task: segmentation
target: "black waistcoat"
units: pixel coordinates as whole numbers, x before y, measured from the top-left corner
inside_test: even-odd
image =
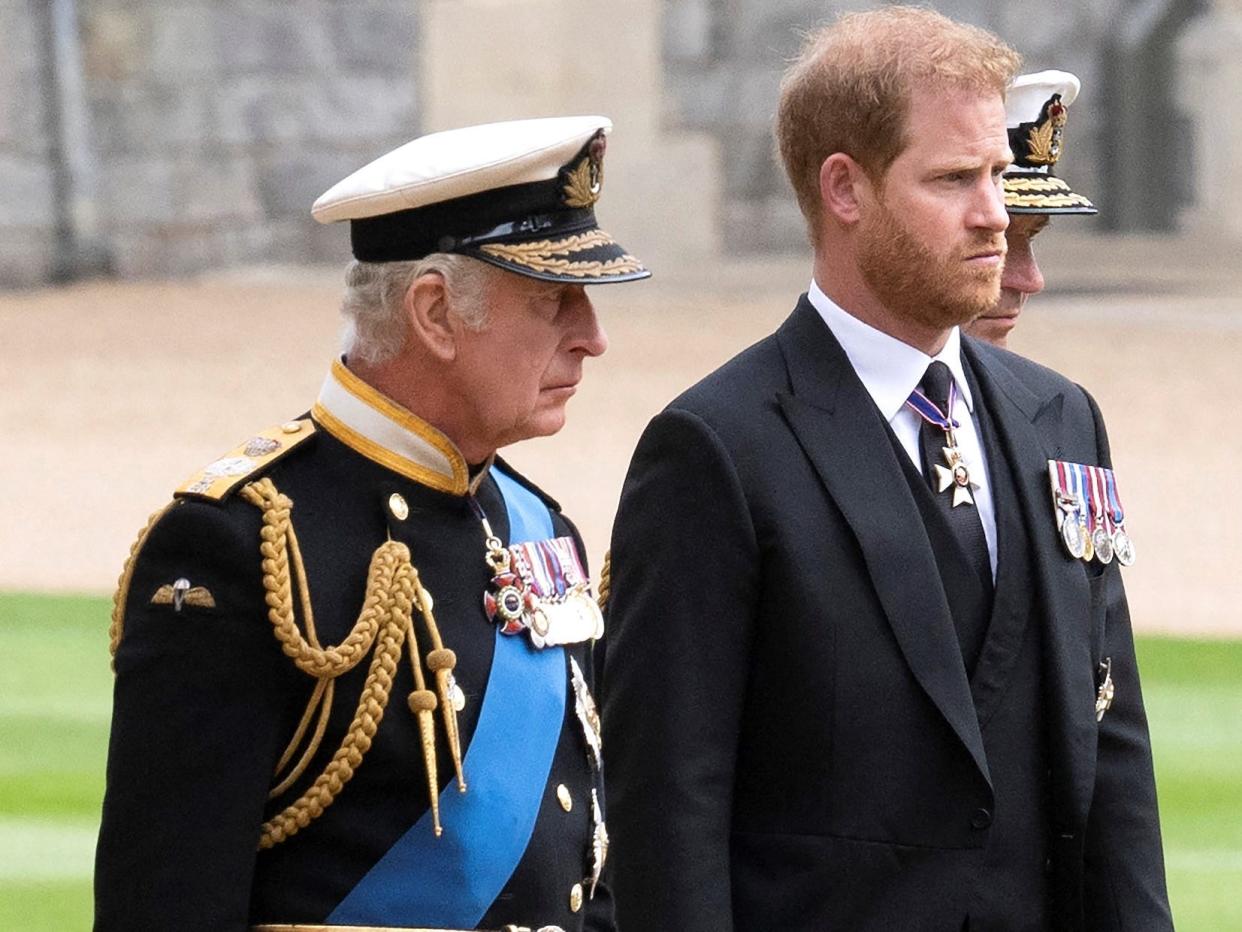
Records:
[[[954,560],[962,559],[951,528],[935,505],[930,488],[902,448],[898,453],[937,556],[955,626],[964,628],[958,612],[991,611],[986,635],[977,659],[966,649],[972,697],[978,717],[994,791],[992,823],[970,910],[969,932],[1020,932],[1048,929],[1048,899],[1049,764],[1041,680],[1042,651],[1032,553],[1016,491],[1015,474],[1002,447],[977,381],[968,370],[975,407],[976,422],[985,448],[997,526],[997,582],[989,605],[967,582],[971,573],[954,573]]]
[[[1049,877],[1047,871],[1049,823],[1049,760],[1042,686],[1042,647],[1034,572],[1034,559],[1016,491],[1015,471],[1006,456],[976,381],[970,380],[987,455],[998,530],[998,574],[992,619],[971,685],[994,789],[994,819],[971,911],[971,932],[1038,930],[1048,928]]]

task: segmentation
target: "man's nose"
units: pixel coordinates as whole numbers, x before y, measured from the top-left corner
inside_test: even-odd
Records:
[[[979,229],[986,230],[997,233],[1005,231],[1009,224],[1009,216],[1005,208],[1003,190],[999,182],[989,179],[981,185],[975,205],[974,226]]]
[[[1002,280],[1002,288],[1011,289],[1027,295],[1036,295],[1044,289],[1045,281],[1036,259],[1029,236],[1008,237],[1008,250]]]
[[[592,357],[602,355],[608,348],[608,338],[599,320],[593,303],[584,287],[577,287],[570,299],[574,303],[572,316],[571,348],[583,351],[587,355]]]

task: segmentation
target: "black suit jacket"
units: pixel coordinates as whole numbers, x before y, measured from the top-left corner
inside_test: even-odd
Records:
[[[882,418],[831,332],[804,298],[784,325],[681,396],[650,423],[634,456],[613,531],[608,660],[602,678],[614,887],[622,932],[959,929],[982,865],[993,795],[988,765],[944,590],[920,515]],[[1048,489],[1047,459],[1109,464],[1104,427],[1091,398],[1067,379],[1020,357],[966,339],[963,345],[1018,481],[1017,495],[1034,552],[1052,776],[1051,868],[1060,928],[1170,929],[1149,742],[1120,570],[1070,559],[1059,543]],[[1117,700],[1101,723],[1095,718],[1096,667],[1110,656]]]

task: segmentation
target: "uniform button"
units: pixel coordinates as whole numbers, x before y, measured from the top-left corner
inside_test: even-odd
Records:
[[[1053,871],[1053,862],[1051,858],[1045,859],[1044,868],[1044,873],[1050,875]]]
[[[557,786],[556,793],[559,802],[564,811],[568,813],[572,810],[573,802],[570,792],[566,785],[562,783]]]
[[[395,518],[400,521],[404,521],[408,518],[409,510],[408,505],[402,494],[393,492],[388,499],[388,506],[390,511]]]
[[[572,913],[577,913],[582,909],[584,893],[582,885],[578,883],[571,888],[569,900],[569,905]]]
[[[979,830],[988,828],[992,822],[992,814],[987,808],[980,808],[973,815],[970,823],[972,828]]]

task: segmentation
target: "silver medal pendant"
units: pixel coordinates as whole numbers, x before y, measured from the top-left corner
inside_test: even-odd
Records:
[[[1092,540],[1095,557],[1103,564],[1107,565],[1112,561],[1114,554],[1113,538],[1103,526],[1096,528],[1092,536]]]
[[[1113,532],[1112,545],[1114,554],[1119,563],[1123,566],[1131,566],[1135,561],[1135,550],[1133,542],[1123,527],[1119,527]]]
[[[1069,554],[1075,559],[1083,559],[1086,551],[1086,543],[1081,524],[1073,514],[1067,514],[1061,524],[1061,534],[1062,540]]]

